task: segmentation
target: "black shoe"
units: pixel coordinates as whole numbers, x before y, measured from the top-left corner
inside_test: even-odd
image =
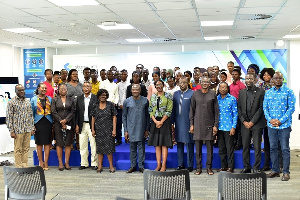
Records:
[[[98,166],[92,166],[92,170],[97,170],[98,168]]]
[[[270,166],[265,166],[260,170],[263,171],[267,171],[271,170]]]
[[[139,168],[139,172],[143,173],[144,172],[144,168]]]
[[[218,171],[216,172],[227,171],[228,168],[221,168],[216,170]]]
[[[183,166],[179,166],[175,169],[177,170],[181,170],[186,168]]]
[[[241,173],[251,173],[251,169],[249,168],[244,168],[244,169],[239,172]]]
[[[238,145],[237,145],[233,148],[236,150],[239,150],[243,147]]]
[[[193,171],[193,167],[188,167],[188,171],[191,172]]]
[[[125,172],[127,173],[131,173],[135,171],[136,171],[136,167],[131,167]]]
[[[252,172],[255,173],[260,173],[262,171],[255,169],[254,168]]]
[[[265,176],[268,178],[280,177],[280,174],[275,172],[271,172]]]
[[[89,168],[85,166],[81,166],[80,165],[79,170],[82,170],[87,168]]]
[[[115,144],[117,146],[122,144],[122,141],[116,141]]]

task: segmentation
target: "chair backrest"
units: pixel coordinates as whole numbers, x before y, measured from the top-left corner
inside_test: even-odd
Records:
[[[38,167],[22,168],[15,168],[4,166],[3,168],[5,183],[5,199],[11,198],[20,199],[45,199],[46,191],[46,184],[44,172],[42,167],[36,166]]]
[[[240,174],[230,173],[224,172],[220,172],[218,178],[218,199],[221,200],[257,200],[263,199],[263,200],[267,199],[267,186],[266,173]]]
[[[186,199],[190,200],[191,199],[190,190],[190,184],[189,171],[187,170],[183,170],[163,172],[146,170],[144,172],[144,199]]]

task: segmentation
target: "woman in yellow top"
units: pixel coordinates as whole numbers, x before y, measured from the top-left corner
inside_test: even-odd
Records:
[[[151,119],[150,134],[148,142],[148,146],[155,146],[156,155],[157,163],[156,171],[166,171],[167,166],[166,165],[168,153],[168,147],[173,147],[172,139],[172,135],[170,118],[173,107],[172,95],[163,91],[164,86],[164,82],[162,80],[158,80],[154,82],[157,93],[155,93],[151,96],[149,108],[150,117]],[[161,164],[161,157],[164,160]]]

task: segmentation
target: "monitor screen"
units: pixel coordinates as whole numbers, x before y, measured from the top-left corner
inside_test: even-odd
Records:
[[[10,100],[12,98],[16,95],[15,92],[15,87],[18,83],[18,77],[0,77],[0,124],[5,124],[6,112],[6,108],[7,104]]]

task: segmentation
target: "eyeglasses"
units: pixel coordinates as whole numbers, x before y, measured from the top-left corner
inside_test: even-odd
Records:
[[[156,84],[156,86],[163,86],[163,84]]]
[[[272,79],[276,80],[282,80],[284,78],[280,77],[277,77]]]

